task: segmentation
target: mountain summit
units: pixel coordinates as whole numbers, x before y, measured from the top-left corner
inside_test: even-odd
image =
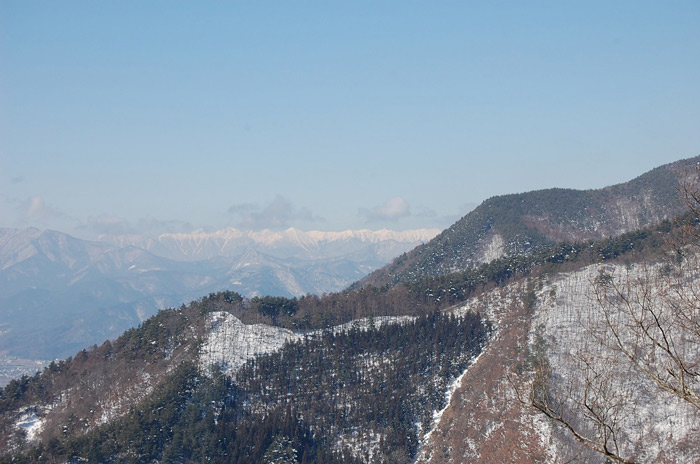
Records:
[[[557,188],[494,197],[487,200],[429,242],[396,259],[390,264],[373,272],[357,284],[379,286],[414,281],[424,278],[472,268],[503,256],[527,255],[552,244],[565,241],[573,242],[610,237],[651,225],[679,214],[685,208],[679,194],[679,188],[688,171],[700,162],[700,156],[658,167],[628,182],[596,190],[577,190]]]

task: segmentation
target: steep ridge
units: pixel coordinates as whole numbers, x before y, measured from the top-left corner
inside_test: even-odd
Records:
[[[501,256],[511,256],[528,254],[553,243],[580,241],[610,237],[652,225],[681,213],[685,209],[677,191],[687,172],[700,162],[699,156],[658,167],[629,182],[597,190],[582,191],[558,188],[490,198],[429,242],[397,258],[390,264],[375,271],[354,286],[371,285],[379,287],[472,268]]]

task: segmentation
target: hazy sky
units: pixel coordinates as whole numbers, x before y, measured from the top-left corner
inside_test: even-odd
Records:
[[[490,196],[553,187],[596,188],[628,180],[658,165],[700,154],[700,2],[696,1],[473,1],[250,1],[246,2],[138,1],[4,1],[0,5],[0,227],[54,228],[87,237],[100,232],[159,232],[221,227],[319,229],[444,227]]]

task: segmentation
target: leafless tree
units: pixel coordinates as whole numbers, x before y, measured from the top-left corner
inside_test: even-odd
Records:
[[[576,365],[577,375],[567,379],[562,378],[554,374],[545,357],[539,355],[533,365],[534,377],[530,392],[529,403],[553,421],[561,426],[575,438],[589,448],[607,457],[610,461],[628,464],[636,462],[622,456],[621,443],[626,437],[620,424],[629,412],[627,407],[632,397],[629,387],[619,384],[609,370],[619,362],[616,358],[602,356],[599,352],[579,350],[572,360]]]

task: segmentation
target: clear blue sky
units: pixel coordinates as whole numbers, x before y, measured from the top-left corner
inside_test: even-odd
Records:
[[[48,227],[86,236],[101,232],[184,230],[230,226],[317,229],[446,227],[480,201],[495,195],[553,187],[596,188],[625,181],[659,165],[700,154],[700,1],[475,2],[345,1],[192,2],[188,1],[4,1],[0,4],[0,227]]]

